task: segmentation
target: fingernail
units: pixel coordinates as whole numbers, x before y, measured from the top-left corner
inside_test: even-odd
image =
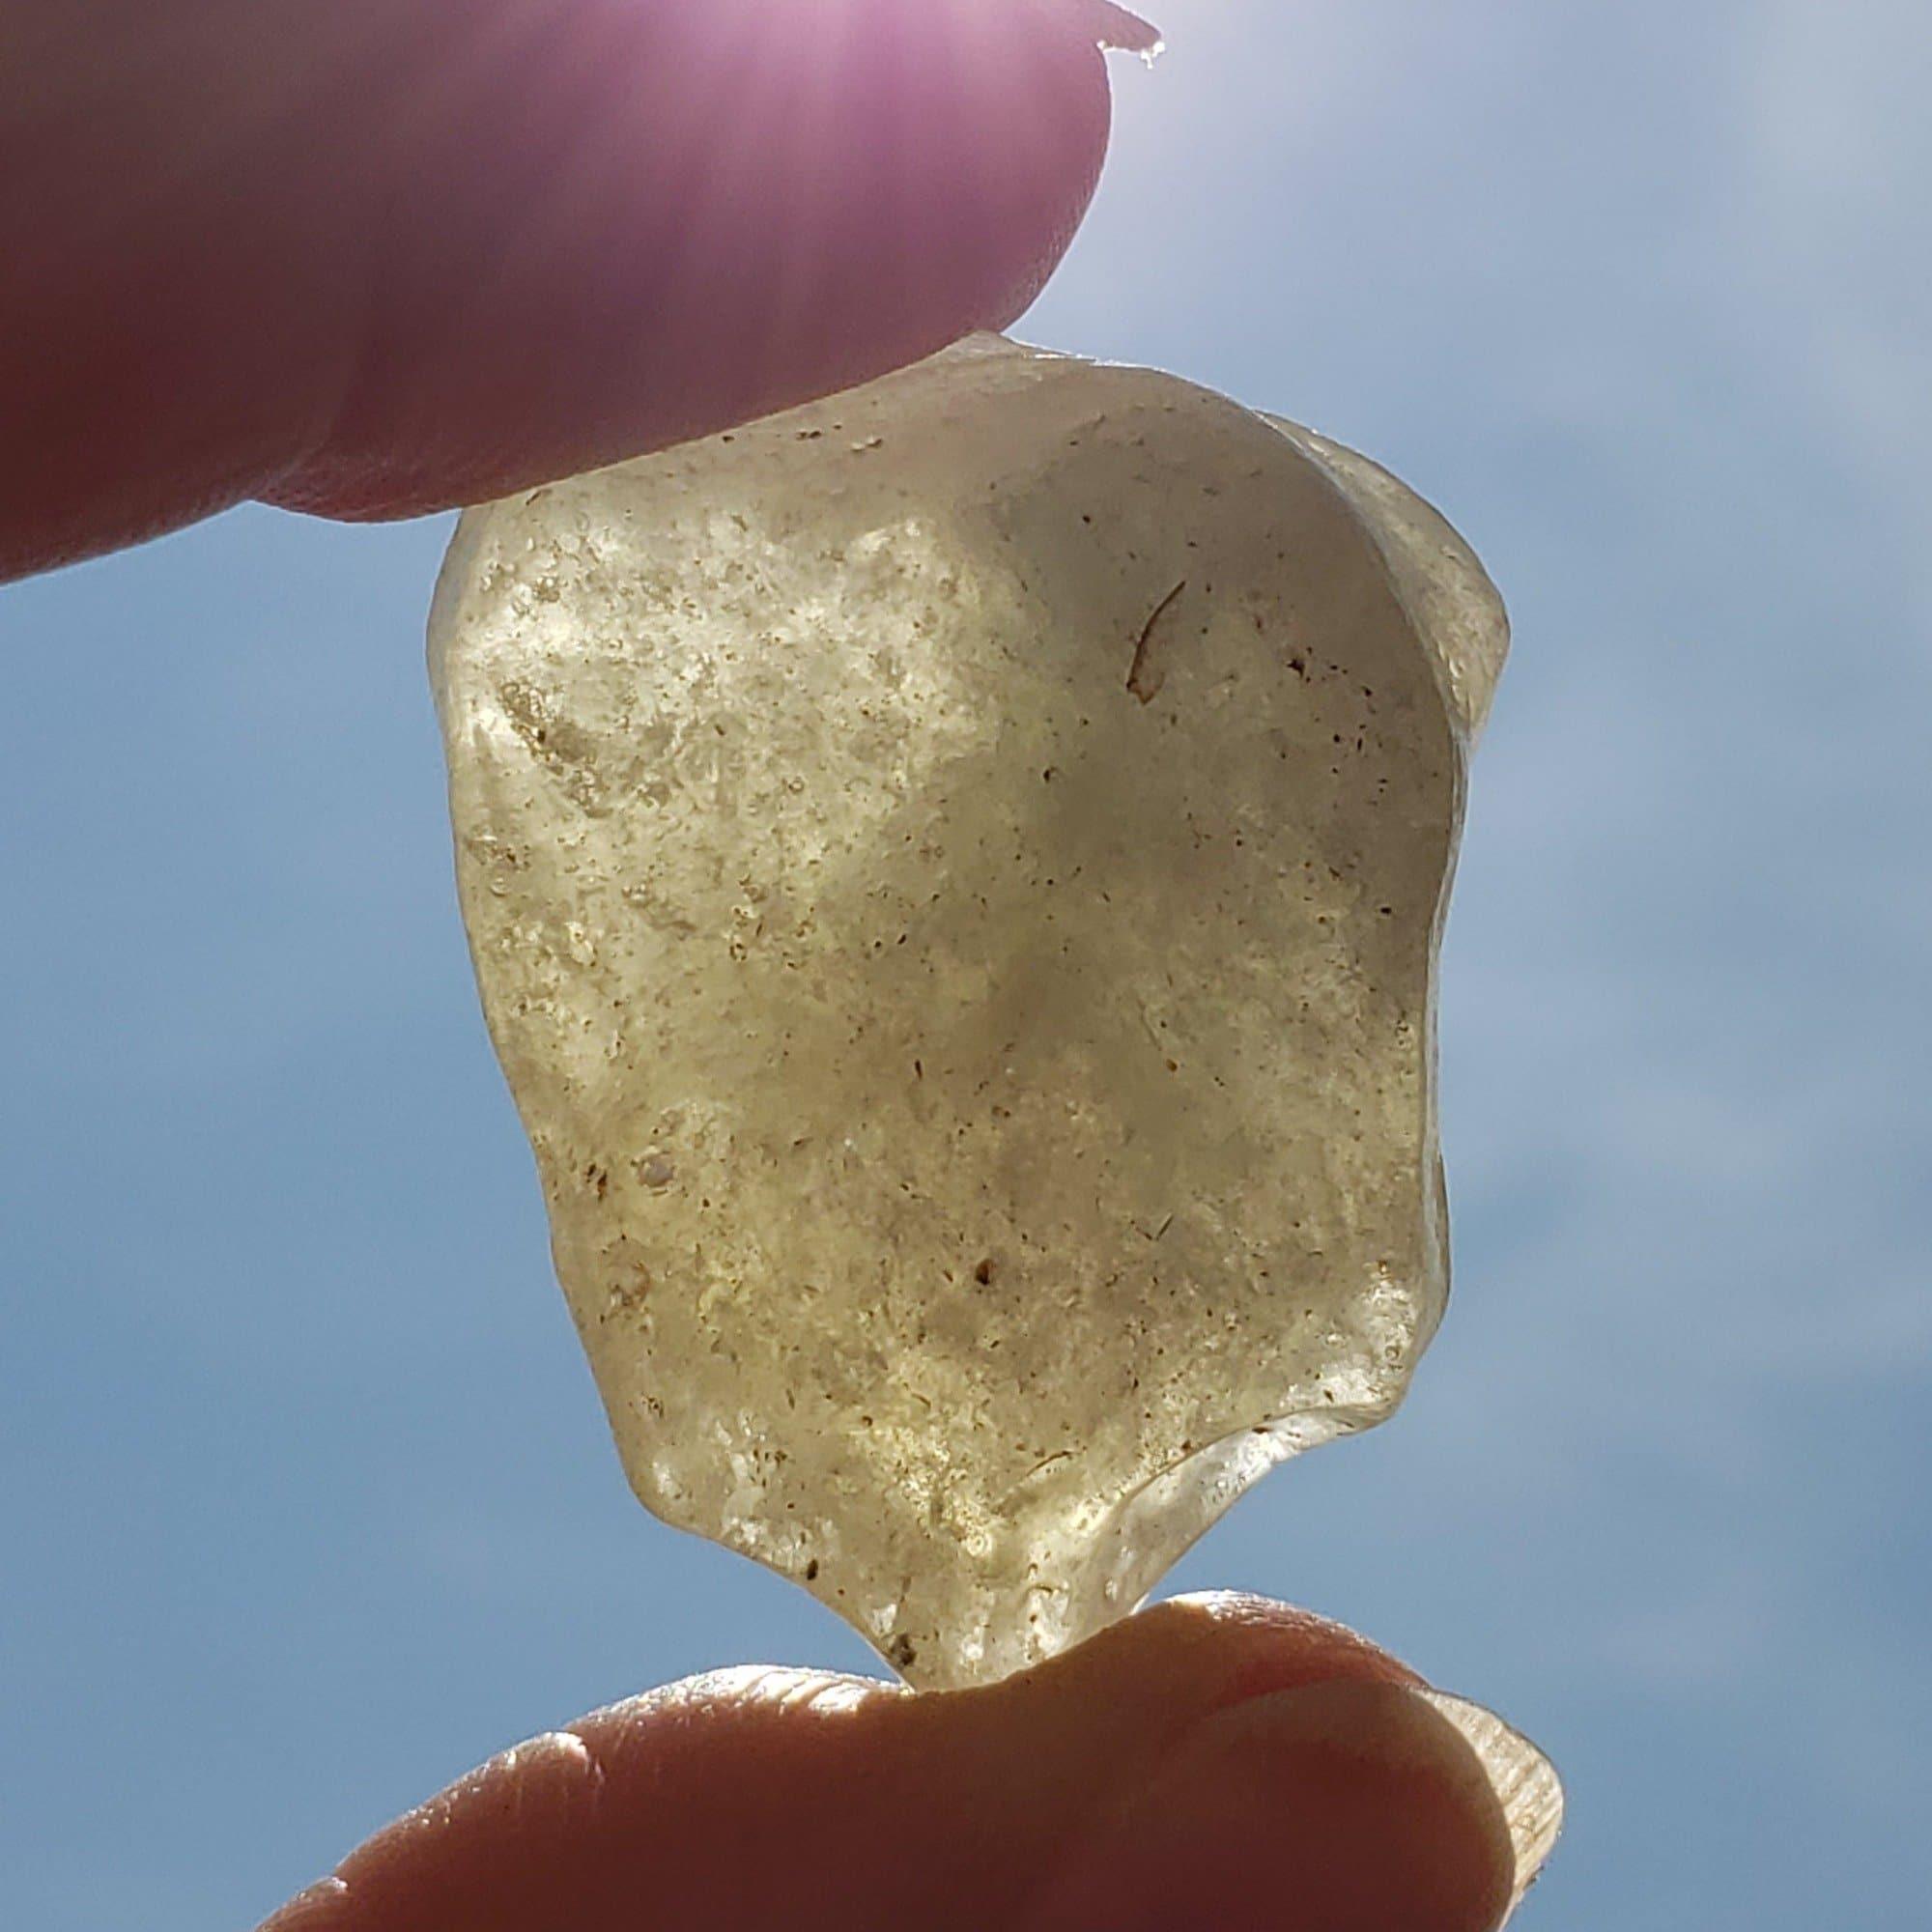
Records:
[[[1293,1932],[1492,1932],[1506,1919],[1554,1835],[1554,1778],[1539,1754],[1473,1707],[1387,1682],[1334,1680],[1258,1697],[1221,1711],[1191,1727],[1151,1776],[1109,1805],[1054,1878],[1035,1924],[1064,1932],[1125,1932],[1181,1923],[1293,1928]]]
[[[1420,1690],[1416,1693],[1457,1729],[1480,1760],[1505,1817],[1516,1861],[1511,1906],[1512,1913],[1541,1875],[1562,1833],[1566,1797],[1557,1772],[1539,1747],[1493,1714],[1471,1702],[1432,1690]]]
[[[1124,51],[1138,52],[1151,59],[1164,45],[1160,30],[1115,0],[1091,0],[1101,45]]]

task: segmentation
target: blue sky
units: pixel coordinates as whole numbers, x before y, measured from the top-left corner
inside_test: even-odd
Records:
[[[1117,156],[1091,227],[1022,333],[1062,348],[1165,365],[1364,446],[1442,502],[1482,550],[1514,606],[1519,647],[1482,759],[1446,966],[1445,1102],[1460,1279],[1448,1324],[1397,1422],[1279,1473],[1205,1542],[1171,1583],[1263,1588],[1352,1621],[1543,1740],[1571,1784],[1572,1833],[1523,1923],[1588,1932],[1780,1932],[1917,1922],[1932,1890],[1932,235],[1931,24],[1920,1],[1170,0],[1171,56],[1152,76],[1122,65]],[[37,1932],[244,1927],[386,1817],[499,1747],[652,1682],[749,1658],[865,1667],[859,1644],[799,1592],[644,1518],[629,1500],[551,1275],[528,1157],[484,1039],[457,924],[419,630],[446,523],[355,532],[249,509],[133,554],[0,591],[9,747],[0,770],[6,999],[0,1005],[0,1855],[12,1910]]]

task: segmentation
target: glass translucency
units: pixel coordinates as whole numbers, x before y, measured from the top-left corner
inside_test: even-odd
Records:
[[[633,1485],[651,1511],[783,1571],[849,1620],[916,1684],[984,1682],[1052,1654],[1127,1611],[1248,1485],[1287,1456],[1389,1414],[1440,1318],[1448,1280],[1435,1097],[1435,963],[1471,750],[1507,646],[1499,600],[1469,552],[1433,510],[1365,459],[1168,376],[1054,356],[985,336],[897,376],[763,423],[469,512],[449,554],[431,625],[465,910],[489,1023],[538,1158],[561,1277]]]

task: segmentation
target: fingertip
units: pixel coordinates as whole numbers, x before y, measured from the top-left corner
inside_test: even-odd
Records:
[[[1006,327],[1032,303],[1070,243],[1096,185],[1111,128],[1111,90],[1094,28],[1065,10],[987,0],[843,0],[808,10],[772,9],[762,0],[709,0],[703,9],[580,4],[535,13],[552,30],[469,64],[430,128],[403,136],[366,344],[326,439],[264,494],[283,505],[353,520],[390,517],[475,501],[709,433],[871,380],[979,329]]]
[[[1215,1712],[1192,1726],[1141,1783],[1122,1795],[1071,1847],[1026,1924],[1066,1932],[1132,1932],[1184,1922],[1293,1927],[1301,1932],[1494,1932],[1512,1906],[1516,1858],[1504,1810],[1478,1756],[1459,1730],[1408,1687],[1341,1677],[1265,1695]]]
[[[1533,1748],[1486,1715],[1420,1688],[1412,1673],[1350,1632],[1259,1599],[1222,1596],[1160,1605],[1033,1672],[977,1691],[921,1694],[864,1679],[768,1668],[728,1671],[655,1691],[506,1754],[374,1839],[264,1932],[419,1932],[432,1924],[477,1932],[624,1932],[645,1900],[661,1922],[698,1929],[782,1922],[967,1932],[988,1925],[1065,1932],[1136,1932],[1179,1923],[1276,1924],[1310,1932],[1489,1932],[1554,1834],[1553,1776]]]
[[[0,488],[0,579],[154,536],[251,496],[343,519],[391,518],[472,502],[719,430],[884,375],[977,329],[1005,327],[1032,302],[1072,240],[1097,181],[1112,123],[1100,27],[1080,0],[375,0],[290,10],[229,0],[172,11],[114,0],[104,39],[93,9],[42,7],[53,29],[36,73],[82,102],[0,187],[0,234],[19,295],[0,315],[0,349],[19,430]]]

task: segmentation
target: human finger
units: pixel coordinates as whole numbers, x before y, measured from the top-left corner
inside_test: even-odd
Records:
[[[1159,1606],[1043,1667],[982,1691],[916,1695],[862,1680],[791,1672],[740,1672],[672,1688],[507,1755],[377,1838],[271,1921],[264,1932],[416,1932],[430,1924],[481,1932],[610,1932],[659,1922],[711,1932],[764,1925],[1131,1932],[1180,1923],[1330,1932],[1486,1932],[1507,1913],[1521,1877],[1513,1818],[1491,1770],[1411,1673],[1360,1638],[1277,1605],[1220,1598]]]
[[[874,377],[1025,309],[1069,243],[1098,177],[1111,113],[1099,41],[1144,41],[1139,22],[1100,0],[19,0],[0,13],[0,127],[14,137],[0,182],[1,578],[147,536],[252,495],[339,518],[389,518],[474,500],[704,433]]]

